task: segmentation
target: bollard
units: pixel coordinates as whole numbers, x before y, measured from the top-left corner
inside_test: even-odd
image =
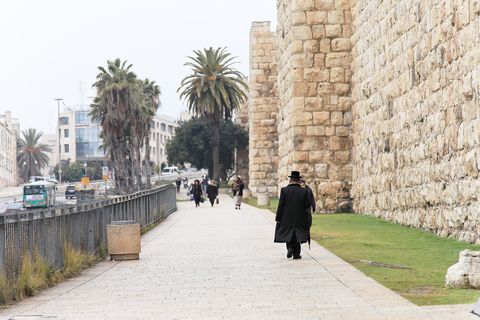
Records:
[[[139,259],[139,254],[141,250],[140,239],[140,224],[135,221],[128,220],[126,221],[112,221],[110,225],[107,225],[107,235],[108,251],[111,260],[135,260]]]
[[[243,192],[243,198],[245,199],[249,199],[251,197],[251,193],[249,189],[244,189]]]
[[[262,194],[258,194],[257,200],[257,204],[260,206],[269,206],[270,204],[270,198],[269,194],[265,193],[260,193]]]

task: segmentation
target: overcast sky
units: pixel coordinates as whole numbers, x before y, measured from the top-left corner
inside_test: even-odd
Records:
[[[119,58],[128,60],[139,77],[155,80],[161,87],[162,113],[175,117],[183,108],[176,92],[180,81],[189,71],[182,65],[192,50],[212,46],[226,46],[231,53],[239,57],[238,69],[248,75],[249,33],[251,21],[276,20],[276,0],[75,0],[0,0],[0,9],[0,113],[11,109],[13,116],[20,119],[22,129],[33,127],[48,133],[55,133],[57,110],[54,98],[62,97],[66,106],[88,105],[94,93],[91,87],[97,73],[97,66],[106,64],[107,59]]]

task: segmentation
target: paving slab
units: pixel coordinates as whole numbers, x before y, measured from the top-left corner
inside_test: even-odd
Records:
[[[479,319],[469,313],[471,306],[418,307],[376,282],[313,241],[310,249],[304,244],[301,260],[286,259],[285,245],[273,243],[274,216],[271,212],[244,205],[241,210],[235,210],[232,199],[225,195],[220,195],[220,204],[213,207],[205,203],[198,209],[190,201],[179,201],[178,206],[179,210],[154,229],[142,237],[142,252],[139,261],[103,261],[80,275],[0,312],[0,319],[93,319],[272,319],[371,320],[434,319],[462,320]]]

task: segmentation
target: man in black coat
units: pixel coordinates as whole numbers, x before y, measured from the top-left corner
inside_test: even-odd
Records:
[[[301,187],[299,183],[301,178],[299,171],[291,171],[290,182],[288,186],[281,189],[280,198],[276,216],[276,226],[274,242],[282,243],[286,243],[287,249],[287,258],[301,259],[301,244],[310,240],[310,229],[312,221],[311,213],[309,209],[311,205],[307,190]]]
[[[300,179],[300,185],[307,190],[307,194],[308,193],[311,206],[311,211],[314,212],[316,211],[316,205],[315,200],[312,189],[306,183],[305,179],[301,178],[303,179]]]

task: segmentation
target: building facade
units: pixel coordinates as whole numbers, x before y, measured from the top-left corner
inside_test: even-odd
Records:
[[[57,134],[57,141],[60,136],[60,143],[57,143],[56,149],[60,151],[60,160],[65,162],[68,161],[72,162],[79,161],[88,163],[91,162],[102,162],[107,160],[105,153],[99,148],[102,144],[102,140],[100,136],[101,130],[100,124],[92,121],[88,114],[89,110],[78,110],[68,109],[60,114],[59,121],[59,128]]]
[[[166,149],[166,145],[169,140],[174,136],[176,127],[178,126],[178,122],[173,118],[163,115],[158,115],[154,117],[151,125],[150,142],[150,159],[155,165],[168,164]]]
[[[60,114],[59,123],[59,130],[57,134],[57,142],[60,135],[60,143],[56,142],[56,150],[60,150],[60,159],[64,162],[68,161],[72,162],[79,161],[87,163],[94,162],[104,162],[108,161],[107,157],[101,148],[102,140],[100,136],[101,132],[101,126],[90,119],[88,110],[78,110],[68,109]],[[166,144],[172,137],[178,124],[174,118],[162,115],[156,115],[151,123],[150,144],[150,160],[155,164],[167,163],[166,148]]]
[[[53,151],[45,153],[47,154],[49,158],[49,162],[47,166],[48,167],[43,168],[41,172],[43,176],[51,176],[55,167],[58,163],[58,140],[56,135],[54,134],[43,134],[39,142],[46,145]]]
[[[18,120],[12,118],[10,111],[6,111],[4,115],[0,115],[0,188],[16,186],[18,182],[18,174],[16,156],[16,147],[17,139],[20,129]]]

